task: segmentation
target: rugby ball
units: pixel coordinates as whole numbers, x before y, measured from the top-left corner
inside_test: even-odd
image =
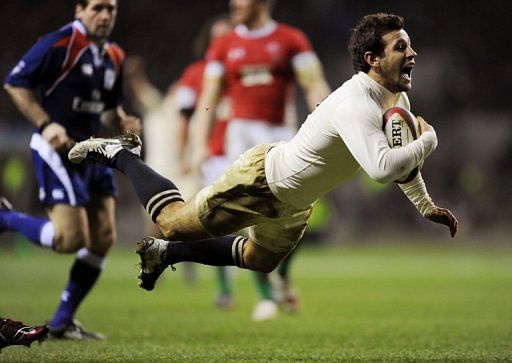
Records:
[[[400,107],[394,107],[387,110],[383,115],[383,130],[386,136],[388,143],[391,148],[397,148],[405,146],[418,138],[419,134],[419,124],[414,115],[409,111]],[[419,170],[419,167],[415,167],[409,174],[395,181],[401,183],[406,183],[412,180],[417,174]]]

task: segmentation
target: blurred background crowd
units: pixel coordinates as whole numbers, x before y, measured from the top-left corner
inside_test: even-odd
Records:
[[[413,78],[413,90],[409,93],[413,113],[421,115],[437,129],[439,148],[427,161],[423,172],[430,194],[441,205],[448,207],[460,218],[462,236],[486,242],[488,236],[499,236],[506,240],[512,218],[512,70],[510,41],[512,32],[508,26],[512,2],[499,0],[415,1],[391,0],[369,1],[341,0],[278,0],[274,12],[275,19],[302,29],[309,37],[322,62],[330,86],[334,89],[353,74],[346,46],[350,30],[364,14],[385,11],[404,16],[413,47],[418,53]],[[228,0],[152,0],[146,1],[120,0],[120,11],[113,37],[129,55],[138,55],[144,59],[149,77],[160,90],[165,90],[194,59],[192,43],[201,26],[211,17],[228,11]],[[330,193],[318,208],[314,223],[322,241],[347,241],[357,238],[393,238],[411,234],[440,239],[448,235],[445,230],[425,222],[396,186],[376,184],[362,173],[350,185]],[[40,35],[59,27],[71,20],[74,12],[74,0],[16,0],[1,3],[0,74],[5,77],[23,54]],[[0,97],[0,190],[22,211],[42,211],[38,201],[28,145],[32,129],[3,92]],[[143,228],[142,212],[131,188],[123,178],[119,178],[118,228],[121,244],[130,243],[141,235]],[[298,92],[298,115],[302,121],[307,115],[304,99]],[[127,92],[126,107],[130,108],[130,94]]]

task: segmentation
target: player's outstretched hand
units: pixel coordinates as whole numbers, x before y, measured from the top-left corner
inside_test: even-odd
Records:
[[[141,133],[141,123],[140,119],[134,116],[128,115],[127,115],[121,119],[121,128],[123,132],[130,132],[140,136]]]
[[[431,125],[427,123],[423,117],[419,116],[416,117],[416,118],[418,122],[420,130],[420,134],[421,134],[427,131],[433,131],[434,129]]]
[[[72,139],[68,136],[65,128],[61,125],[55,122],[52,122],[43,130],[41,135],[43,139],[49,143],[54,150],[61,151],[67,151],[72,147],[74,143]]]
[[[433,222],[443,224],[449,227],[450,231],[451,237],[455,237],[457,230],[458,226],[458,222],[454,215],[447,209],[435,206],[427,211],[425,214],[425,218],[426,218]]]

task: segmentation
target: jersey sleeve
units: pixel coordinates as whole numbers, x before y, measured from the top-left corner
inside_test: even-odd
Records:
[[[390,148],[386,137],[382,129],[382,117],[377,106],[373,107],[364,101],[352,98],[350,102],[346,101],[338,107],[331,121],[347,147],[353,156],[367,174],[372,178],[382,183],[387,183],[398,179],[407,174],[424,160],[436,146],[437,142],[431,142],[430,135],[424,136],[424,133],[416,140],[401,148]]]
[[[420,171],[413,180],[407,183],[398,185],[403,192],[420,213],[424,217],[428,211],[435,206],[435,205],[427,191],[425,183],[422,177]]]
[[[227,36],[224,36],[215,40],[214,40],[208,48],[206,52],[206,59],[209,63],[211,61],[224,62],[225,58],[225,46],[227,38]]]
[[[224,76],[225,72],[225,65],[224,67],[226,56],[226,45],[227,35],[216,40],[211,44],[206,53],[206,59],[207,63],[205,71],[205,76],[212,78],[220,78]]]
[[[298,29],[290,28],[291,50],[291,56],[294,57],[302,53],[308,53],[313,52],[312,46],[308,38],[303,32]]]
[[[124,78],[123,73],[124,61],[126,57],[126,53],[119,45],[115,43],[110,43],[107,48],[107,52],[115,71],[115,75],[116,79],[112,91],[111,96],[107,101],[106,105],[106,109],[111,109],[116,107],[120,105],[124,102],[124,94],[123,90]]]
[[[202,77],[202,74],[197,74],[195,63],[187,67],[182,74],[179,80],[178,87],[176,91],[175,100],[175,104],[177,108],[181,111],[194,109],[199,95]]]
[[[5,83],[17,87],[34,88],[43,83],[50,84],[56,79],[61,69],[65,56],[65,48],[59,46],[59,41],[62,37],[62,34],[56,33],[51,33],[39,39],[21,59],[5,79]]]
[[[182,74],[179,80],[179,86],[187,87],[195,89],[198,88],[197,79],[202,77],[197,75],[195,69],[194,64],[192,64],[187,67]]]
[[[320,62],[310,43],[310,42],[306,35],[301,31],[297,29],[292,29],[290,32],[291,46],[290,53],[292,64],[296,72],[306,71],[310,69],[316,69],[317,67],[321,67]]]

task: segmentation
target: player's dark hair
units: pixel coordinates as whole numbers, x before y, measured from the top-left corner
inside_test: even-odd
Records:
[[[230,21],[229,15],[225,14],[221,14],[215,17],[214,17],[209,20],[202,26],[195,39],[193,44],[193,48],[195,57],[199,59],[204,57],[207,50],[210,44],[211,30],[215,23],[221,21],[225,21],[229,23]]]
[[[90,0],[75,0],[75,2],[78,6],[78,4],[85,8],[85,6],[86,8]]]
[[[364,16],[356,27],[352,31],[348,45],[348,49],[352,59],[353,68],[356,72],[361,71],[368,73],[371,67],[365,60],[364,56],[366,52],[371,52],[377,55],[382,56],[385,45],[382,37],[389,32],[403,29],[405,21],[401,16],[383,13],[378,13]]]
[[[259,2],[263,2],[267,3],[270,10],[271,11],[273,10],[275,6],[276,0],[258,0]]]

